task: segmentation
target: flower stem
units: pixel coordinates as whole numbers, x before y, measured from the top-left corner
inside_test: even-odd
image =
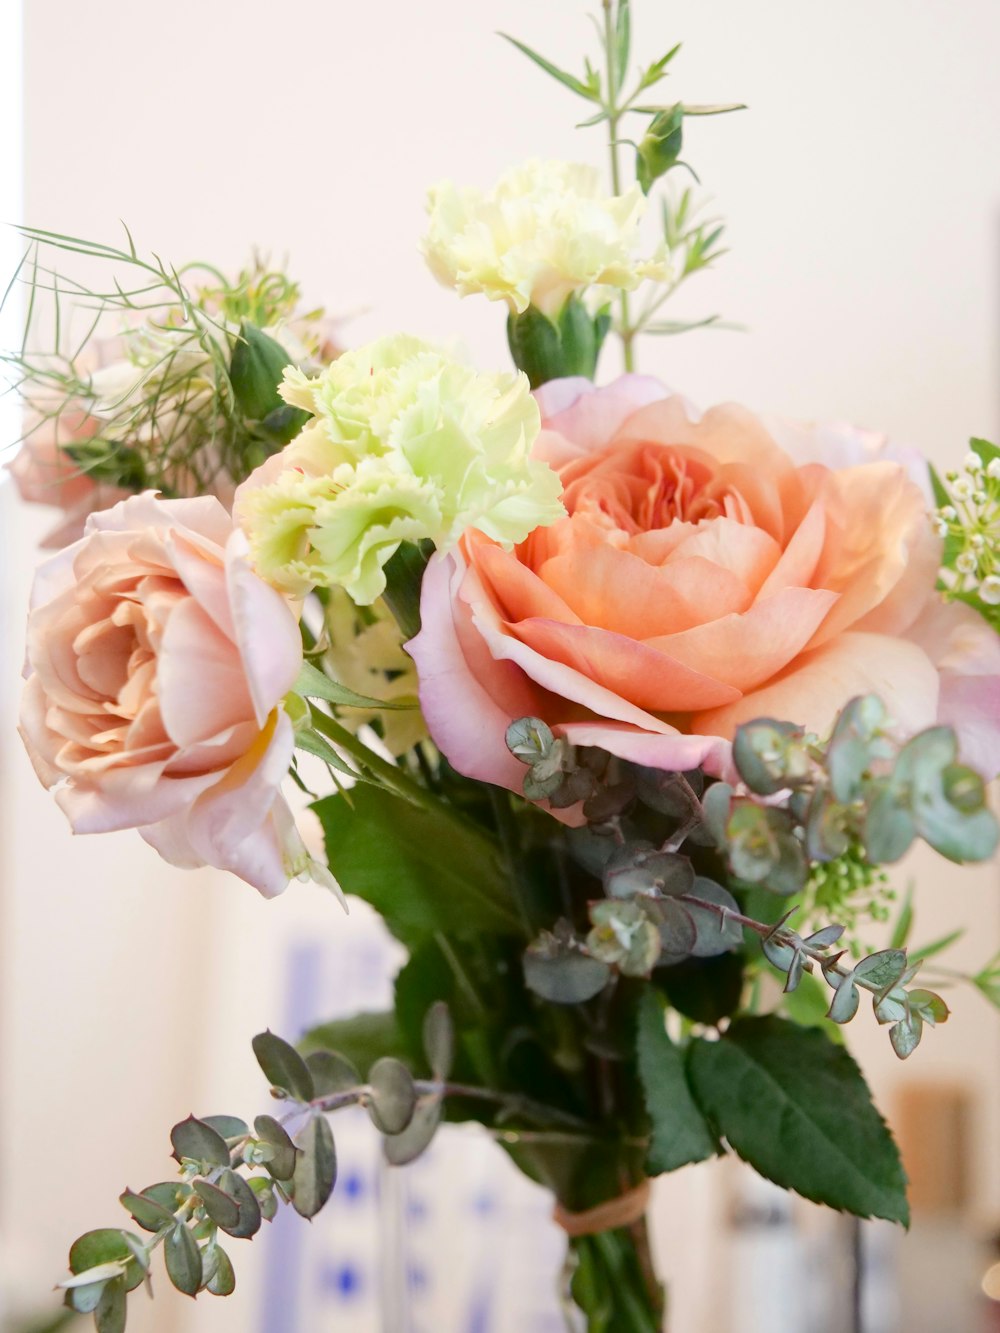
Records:
[[[612,190],[615,195],[621,195],[621,175],[618,150],[618,128],[623,108],[618,105],[619,91],[617,84],[617,41],[612,12],[612,0],[602,0],[607,87],[608,134]],[[628,292],[622,291],[619,297],[619,325],[618,332],[622,342],[625,372],[633,372],[635,363],[633,342],[634,332],[631,327]]]

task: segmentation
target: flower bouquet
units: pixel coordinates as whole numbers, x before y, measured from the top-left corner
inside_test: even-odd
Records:
[[[391,1011],[325,1024],[295,1044],[267,1030],[252,1049],[278,1106],[271,1113],[190,1117],[170,1130],[175,1176],[120,1196],[129,1223],[85,1233],[70,1248],[65,1303],[116,1333],[161,1248],[169,1281],[185,1294],[234,1292],[233,1240],[249,1239],[285,1205],[309,1219],[336,1193],[335,1112],[363,1105],[395,1167],[416,1159],[445,1121],[476,1121],[552,1199],[568,1248],[559,1290],[568,1327],[649,1333],[662,1326],[665,1302],[645,1224],[651,1177],[731,1151],[779,1186],[857,1216],[907,1221],[906,1181],[894,1143],[839,1035],[866,995],[900,1059],[949,1013],[908,955],[909,905],[893,921],[887,872],[920,838],[953,863],[989,858],[999,838],[984,786],[1000,769],[1000,448],[974,439],[959,471],[938,478],[921,458],[866,432],[759,417],[730,404],[704,411],[633,368],[638,339],[692,328],[661,313],[676,289],[720,255],[721,225],[700,219],[691,188],[676,190],[687,118],[738,109],[657,100],[677,48],[630,75],[630,0],[603,0],[600,65],[575,76],[515,41],[534,63],[591,106],[587,124],[607,130],[611,183],[587,166],[535,161],[507,173],[489,193],[445,183],[432,190],[423,253],[439,281],[505,305],[513,372],[481,373],[425,340],[397,333],[340,353],[323,312],[301,310],[297,285],[259,259],[233,280],[204,264],[178,270],[139,252],[25,228],[30,350],[36,299],[52,288],[51,250],[78,252],[115,270],[105,291],[77,290],[120,327],[74,346],[6,358],[29,409],[15,472],[25,499],[59,504],[65,519],[35,580],[21,731],[37,773],[79,833],[133,828],[172,865],[226,869],[269,896],[298,876],[371,904],[407,951]],[[609,336],[621,340],[626,374],[597,388],[597,362]],[[642,252],[639,219],[659,192],[661,237]],[[989,996],[1000,990],[989,964],[973,980]],[[324,852],[307,835],[310,818],[322,825]]]

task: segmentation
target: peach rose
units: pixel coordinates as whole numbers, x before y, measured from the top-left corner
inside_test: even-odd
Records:
[[[560,472],[568,517],[534,532],[510,554],[480,533],[468,533],[457,551],[432,560],[423,579],[422,631],[408,646],[418,668],[422,708],[432,737],[452,764],[467,775],[520,791],[525,768],[505,750],[504,730],[515,717],[536,714],[572,743],[598,746],[627,759],[664,769],[726,772],[736,726],[761,715],[785,719],[824,735],[841,707],[859,693],[878,692],[904,733],[944,720],[957,726],[966,758],[992,775],[1000,768],[1000,640],[971,610],[942,603],[934,590],[941,548],[928,520],[924,494],[903,463],[876,455],[870,437],[780,422],[771,430],[742,407],[722,405],[703,414],[646,377],[628,376],[599,391],[584,380],[555,381],[538,392],[544,425],[535,453]],[[836,440],[838,471],[812,460],[830,438]]]
[[[21,711],[21,734],[36,771],[78,833],[134,828],[169,861],[182,866],[212,865],[233,872],[269,896],[282,890],[305,852],[279,788],[292,758],[293,728],[281,705],[301,666],[301,641],[295,617],[282,597],[257,577],[245,557],[245,542],[215,497],[165,501],[146,491],[90,518],[84,537],[43,564],[36,577],[27,632],[27,681]]]

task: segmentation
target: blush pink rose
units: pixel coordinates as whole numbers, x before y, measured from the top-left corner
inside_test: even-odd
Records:
[[[703,414],[647,377],[627,376],[601,390],[582,380],[555,381],[538,392],[544,425],[535,452],[561,473],[567,517],[536,531],[510,553],[479,533],[467,533],[457,551],[433,558],[423,580],[421,632],[408,646],[418,668],[422,709],[433,739],[452,764],[466,775],[520,791],[525,768],[506,751],[504,729],[516,716],[537,715],[568,740],[661,769],[727,772],[735,727],[760,715],[790,720],[823,736],[849,698],[872,691],[883,697],[901,731],[911,733],[941,719],[957,727],[965,757],[992,776],[1000,767],[1000,639],[968,608],[943,604],[934,589],[940,554],[913,456],[889,457],[867,433],[778,423],[767,426],[740,406],[720,406]]]
[[[82,536],[86,520],[92,512],[109,507],[125,497],[128,492],[109,484],[96,482],[79,467],[65,450],[66,445],[90,439],[100,426],[99,420],[81,408],[68,409],[55,418],[40,421],[27,432],[17,453],[7,467],[15,482],[21,499],[27,503],[53,506],[64,511],[63,519],[46,535],[41,544],[46,549],[59,549]]]
[[[295,681],[303,657],[297,620],[282,597],[257,577],[247,561],[244,539],[215,497],[165,501],[146,491],[90,518],[84,537],[43,564],[36,577],[27,632],[27,680],[21,711],[21,733],[37,774],[80,834],[134,828],[171,863],[188,867],[209,865],[232,871],[268,896],[283,890],[302,846],[280,789],[292,756],[294,732],[280,703]]]

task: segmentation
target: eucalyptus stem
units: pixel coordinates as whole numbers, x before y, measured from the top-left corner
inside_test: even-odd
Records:
[[[618,150],[618,128],[623,108],[618,106],[617,43],[612,11],[612,0],[602,0],[607,84],[607,112],[609,149],[612,190],[615,195],[621,195],[621,175]],[[619,296],[620,323],[619,333],[622,343],[625,372],[633,372],[635,363],[633,342],[634,334],[630,322],[629,294],[622,289]]]

